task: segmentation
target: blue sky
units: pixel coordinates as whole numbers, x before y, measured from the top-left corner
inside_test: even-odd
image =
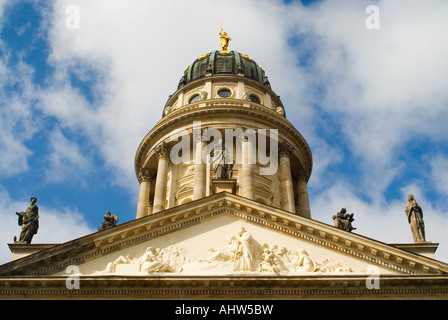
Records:
[[[407,194],[414,193],[424,212],[427,240],[440,243],[437,258],[448,262],[448,107],[448,61],[448,43],[444,30],[448,29],[448,5],[444,0],[324,1],[227,1],[223,8],[221,1],[160,1],[78,0],[64,1],[0,0],[0,213],[2,220],[0,239],[0,262],[9,261],[10,253],[7,244],[21,231],[14,213],[25,209],[31,196],[37,196],[41,215],[41,227],[33,242],[50,243],[63,242],[96,231],[106,210],[118,214],[121,223],[135,218],[139,186],[134,171],[134,155],[141,140],[160,119],[162,109],[169,95],[175,91],[183,70],[203,53],[219,49],[218,22],[222,24],[232,38],[230,49],[249,54],[267,71],[273,90],[282,98],[289,119],[307,140],[313,153],[314,167],[309,184],[312,218],[332,225],[331,216],[342,207],[355,214],[356,233],[388,243],[412,243],[412,236],[404,214]],[[366,7],[372,3],[380,9],[380,30],[366,29]],[[79,28],[71,29],[67,27],[69,5],[79,9]]]

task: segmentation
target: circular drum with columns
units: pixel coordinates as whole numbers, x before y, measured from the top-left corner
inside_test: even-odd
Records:
[[[170,96],[163,110],[162,118],[143,140],[136,153],[135,170],[141,186],[137,214],[137,218],[202,198],[217,192],[219,184],[235,185],[233,189],[226,190],[241,196],[306,217],[310,217],[307,183],[312,172],[312,157],[310,149],[304,138],[286,118],[286,112],[279,97],[273,91],[263,69],[250,56],[234,51],[216,51],[199,56],[185,71],[179,83],[177,91]],[[226,175],[217,176],[217,168],[225,163]],[[220,152],[225,155],[219,159]]]

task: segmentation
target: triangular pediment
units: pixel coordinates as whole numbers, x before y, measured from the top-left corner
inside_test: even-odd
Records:
[[[13,275],[63,275],[68,266],[77,266],[82,274],[90,276],[115,274],[120,275],[200,275],[240,275],[256,273],[266,275],[339,275],[369,273],[374,266],[380,273],[400,275],[448,273],[448,264],[417,254],[310,219],[298,216],[279,209],[228,193],[220,193],[132,221],[55,246],[4,265],[0,267],[0,276]],[[239,234],[241,227],[245,229],[246,235]],[[237,241],[232,248],[231,236]],[[145,266],[142,272],[142,264],[145,260]]]

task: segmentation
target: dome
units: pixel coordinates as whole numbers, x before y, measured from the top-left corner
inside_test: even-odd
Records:
[[[247,55],[234,51],[215,51],[210,53],[202,55],[193,62],[185,71],[179,83],[179,88],[188,83],[206,76],[221,74],[227,74],[242,75],[263,84],[266,84],[267,78],[265,81],[265,72],[254,60]]]

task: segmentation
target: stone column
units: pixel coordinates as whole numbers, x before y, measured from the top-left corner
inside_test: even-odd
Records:
[[[149,171],[148,169],[144,169],[142,168],[139,174],[138,178],[140,182],[140,190],[137,209],[137,213],[136,217],[137,219],[145,216],[149,214],[149,204],[150,206],[149,199],[151,182],[154,178],[154,174]]]
[[[206,141],[202,141],[202,132],[193,135],[193,143],[195,143],[194,168],[194,179],[193,196],[193,200],[197,200],[206,196],[206,169],[207,167],[202,158],[202,152],[206,145]]]
[[[169,167],[169,148],[165,142],[163,142],[156,148],[155,152],[158,158],[158,164],[156,180],[155,185],[154,202],[153,207],[153,213],[161,211],[165,209],[166,200],[167,178],[168,171]]]
[[[310,204],[309,201],[307,186],[308,177],[305,175],[298,175],[297,182],[298,200],[298,204],[300,212],[298,213],[299,215],[304,217],[311,218]]]
[[[292,152],[292,149],[287,143],[283,142],[279,147],[279,171],[282,190],[282,205],[283,209],[290,212],[295,213],[294,193],[290,162],[290,156]]]
[[[254,158],[252,157],[256,157],[256,154],[252,154],[254,149],[253,148],[253,142],[250,138],[246,137],[242,137],[242,150],[243,148],[242,157],[242,164],[241,171],[239,174],[239,181],[241,189],[242,189],[241,196],[251,199],[255,199],[254,176],[253,170],[254,164],[252,163]]]

